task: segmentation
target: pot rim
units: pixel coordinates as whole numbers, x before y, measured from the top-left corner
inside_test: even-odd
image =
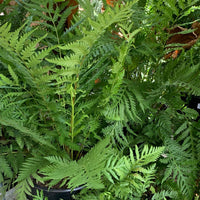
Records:
[[[60,193],[67,192],[65,193],[69,192],[72,193],[70,192],[75,192],[80,190],[84,188],[84,186],[80,186],[73,189],[74,190],[70,189],[51,189],[53,188],[48,189],[47,187],[41,186],[35,183],[34,185],[36,186],[33,186],[37,189],[40,189],[41,191],[41,189],[48,192],[53,192]]]

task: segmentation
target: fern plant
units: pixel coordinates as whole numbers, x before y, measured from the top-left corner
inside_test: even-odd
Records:
[[[120,7],[109,9],[103,14],[98,16],[95,20],[87,19],[92,29],[88,30],[83,30],[84,37],[76,41],[63,45],[46,47],[45,44],[46,35],[35,39],[34,30],[21,35],[23,26],[13,32],[10,32],[10,24],[5,24],[0,28],[1,50],[2,53],[0,59],[5,71],[0,75],[1,95],[1,107],[0,120],[2,125],[17,130],[18,134],[14,136],[9,136],[16,138],[17,144],[28,152],[24,163],[17,178],[18,199],[25,199],[25,192],[29,195],[33,184],[31,177],[43,181],[38,175],[38,170],[46,167],[51,166],[52,161],[49,156],[59,156],[75,168],[76,164],[73,160],[77,160],[91,148],[103,135],[101,131],[102,127],[101,121],[104,116],[105,109],[112,99],[117,93],[123,80],[124,72],[123,67],[127,53],[134,40],[134,36],[139,32],[139,29],[131,33],[129,39],[124,32],[124,36],[128,39],[121,43],[121,49],[115,49],[116,43],[113,41],[111,47],[106,46],[103,38],[112,35],[111,28],[117,24],[129,19],[132,13],[133,2]],[[119,58],[113,54],[113,61],[108,63],[109,70],[104,68],[96,76],[103,76],[103,73],[108,73],[108,80],[104,80],[107,90],[103,89],[103,94],[99,93],[100,89],[95,85],[95,80],[92,76],[109,58],[109,54],[106,54],[111,48],[113,52],[119,52]],[[101,171],[98,173],[96,167],[89,166],[85,169],[94,173],[97,181],[96,185],[101,188]],[[68,184],[72,188],[71,180],[76,179],[76,174],[66,175],[62,179],[64,185]],[[95,155],[100,154],[102,148],[96,148],[83,158],[87,160],[93,159]],[[83,184],[91,187],[93,182],[92,178],[83,180],[77,184]],[[55,48],[59,48],[59,52],[63,51],[57,58],[52,52]],[[93,53],[98,50],[104,56],[100,59]],[[84,85],[84,80],[88,73],[91,79]],[[109,90],[111,92],[109,96],[105,96]],[[52,9],[51,4],[48,4],[48,9]],[[60,165],[59,159],[55,160]],[[55,12],[55,18],[59,17]],[[107,151],[102,154],[108,155]],[[59,56],[66,54],[63,58]],[[97,111],[93,108],[97,106]],[[103,170],[103,166],[98,169]],[[70,177],[70,182],[66,182]],[[106,161],[107,158],[101,157]],[[55,177],[49,177],[53,180]],[[79,164],[83,161],[80,159]],[[103,110],[102,114],[99,110]],[[105,161],[100,164],[103,165]]]
[[[30,4],[24,3],[35,20],[39,15],[45,19],[36,29],[24,33],[23,28],[26,24],[13,32],[9,24],[5,24],[0,27],[0,66],[2,70],[0,76],[0,123],[4,130],[2,136],[14,144],[16,152],[23,155],[26,160],[17,166],[13,174],[11,170],[13,166],[12,162],[6,160],[7,152],[11,147],[6,144],[1,158],[5,166],[1,171],[3,179],[17,179],[18,200],[26,200],[26,194],[31,195],[32,179],[45,184],[49,181],[49,188],[58,184],[72,188],[82,185],[86,187],[77,198],[82,199],[153,199],[185,199],[190,200],[199,195],[199,157],[200,149],[198,112],[187,107],[187,96],[194,95],[199,96],[200,81],[199,62],[199,41],[188,51],[183,50],[176,58],[165,59],[165,54],[169,51],[165,43],[170,36],[165,30],[177,25],[186,27],[198,20],[190,18],[192,12],[197,13],[199,9],[199,1],[172,1],[168,2],[154,1],[120,1],[114,6],[107,6],[104,12],[100,11],[100,5],[90,1],[79,1],[81,7],[86,10],[75,17],[75,25],[71,27],[74,32],[65,37],[69,30],[64,30],[64,19],[72,8],[65,10],[63,6],[53,9],[53,1],[46,1],[38,2],[32,0]],[[64,18],[60,15],[65,11]],[[35,7],[39,10],[30,10]],[[62,38],[72,39],[71,41]]]
[[[161,147],[157,148],[145,146],[140,153],[140,151],[136,145],[134,153],[130,148],[130,155],[124,155],[115,149],[111,148],[111,144],[110,146],[108,137],[94,148],[99,148],[98,153],[100,154],[96,154],[97,150],[93,149],[84,157],[76,163],[69,163],[65,160],[61,160],[58,158],[47,158],[52,164],[51,166],[43,169],[43,172],[46,176],[48,180],[54,180],[50,183],[55,184],[62,179],[66,177],[67,173],[69,178],[72,174],[72,169],[75,169],[73,177],[69,183],[73,187],[79,186],[80,180],[84,181],[82,183],[86,187],[77,198],[83,199],[92,198],[94,193],[96,195],[96,199],[104,199],[104,197],[107,196],[105,199],[132,199],[141,197],[153,181],[155,173],[155,164],[149,165],[156,161],[165,148]],[[90,180],[91,184],[85,184],[86,180]],[[76,169],[77,170],[82,173],[75,173]],[[92,159],[95,162],[87,162]],[[102,177],[100,180],[98,176]],[[90,168],[90,171],[86,170]]]
[[[199,188],[198,184],[199,180],[199,162],[197,149],[199,145],[199,131],[195,128],[199,122],[195,122],[198,118],[198,113],[194,110],[188,108],[185,96],[193,95],[200,96],[199,89],[200,85],[199,76],[199,67],[198,58],[199,40],[189,51],[184,51],[175,59],[165,60],[163,56],[166,52],[165,48],[165,44],[169,35],[164,31],[166,27],[171,27],[185,23],[185,26],[199,20],[198,17],[196,19],[184,18],[194,12],[198,12],[199,1],[190,1],[168,2],[164,3],[160,1],[149,1],[146,5],[146,10],[149,14],[147,21],[152,23],[150,29],[148,29],[148,24],[145,29],[147,36],[142,32],[137,35],[138,42],[136,44],[135,51],[130,51],[132,57],[137,55],[140,59],[133,59],[129,61],[130,65],[127,69],[128,77],[141,88],[145,103],[149,107],[145,107],[144,112],[139,115],[141,119],[141,125],[131,128],[137,136],[131,136],[129,140],[135,138],[131,141],[131,145],[146,143],[153,145],[163,144],[166,148],[163,158],[157,163],[158,168],[157,179],[147,193],[143,195],[143,198],[149,196],[153,199],[193,199],[195,195],[199,196]],[[141,98],[139,101],[143,105],[144,103]],[[169,6],[170,12],[166,11],[168,8]],[[171,17],[166,15],[171,13]],[[143,44],[139,42],[143,40]]]

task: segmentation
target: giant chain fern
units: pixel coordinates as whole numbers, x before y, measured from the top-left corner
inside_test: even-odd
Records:
[[[164,149],[163,147],[155,148],[146,146],[140,151],[136,145],[134,151],[130,148],[130,154],[126,156],[122,156],[119,152],[115,151],[116,156],[112,156],[107,160],[106,165],[102,171],[103,175],[103,182],[105,186],[105,190],[95,190],[97,191],[84,190],[78,199],[114,199],[124,200],[129,199],[139,199],[142,195],[149,187],[153,180],[156,172],[155,168],[155,164],[153,164],[158,158]],[[95,195],[96,197],[92,196]]]
[[[85,36],[76,42],[69,43],[63,46],[58,46],[62,50],[71,52],[63,58],[45,59],[50,52],[54,47],[45,48],[43,40],[46,36],[43,36],[38,39],[32,39],[33,31],[22,34],[22,27],[14,32],[10,32],[10,25],[6,24],[2,26],[0,30],[1,50],[1,62],[7,72],[1,74],[1,90],[3,97],[1,100],[1,124],[10,127],[19,131],[19,135],[17,141],[24,143],[28,148],[27,138],[31,138],[33,145],[38,145],[38,150],[33,150],[32,154],[36,155],[40,154],[45,155],[49,155],[48,150],[50,148],[53,155],[53,146],[47,141],[52,141],[56,147],[58,143],[64,146],[67,153],[73,159],[75,158],[74,151],[80,151],[87,145],[87,138],[90,137],[90,131],[95,132],[99,125],[95,125],[98,121],[90,113],[93,106],[92,100],[85,104],[81,103],[89,93],[84,87],[79,90],[79,76],[85,67],[89,68],[86,63],[85,59],[95,44],[103,35],[110,26],[128,19],[131,15],[131,3],[114,9],[109,9],[103,14],[98,16],[97,21],[88,20],[93,30],[84,32]],[[22,169],[18,179],[19,183],[18,187],[20,200],[24,198],[24,191],[29,192],[32,185],[31,175],[35,177],[34,173],[39,166],[26,164],[35,168],[31,172]],[[109,83],[114,86],[116,82],[116,76],[122,67],[128,49],[124,43],[119,60],[115,62],[113,69],[113,83]],[[86,118],[91,118],[90,126],[86,125]],[[83,184],[91,184],[93,179],[87,180]],[[46,145],[47,149],[39,148],[39,144]],[[100,179],[100,174],[95,178]],[[7,94],[4,93],[6,87]]]
[[[147,167],[150,163],[154,163],[158,158],[165,148],[161,147],[157,148],[145,146],[141,152],[136,145],[134,153],[130,148],[130,156],[123,156],[117,151],[113,149],[109,143],[109,138],[106,138],[97,144],[88,154],[83,157],[78,161],[69,162],[69,161],[60,157],[51,156],[44,158],[51,163],[40,171],[45,175],[44,180],[51,180],[50,186],[55,185],[62,180],[61,185],[65,185],[68,180],[68,186],[73,188],[77,187],[81,185],[86,187],[88,189],[95,189],[99,196],[101,196],[101,191],[105,189],[108,193],[113,194],[109,197],[114,197],[120,199],[129,199],[134,197],[140,197],[150,186],[153,180],[155,173],[155,164]],[[30,171],[31,160],[27,160],[27,164],[24,165],[24,168],[27,168],[26,171]],[[114,153],[117,156],[113,156]],[[84,196],[81,195],[82,199]]]
[[[164,2],[160,0],[148,0],[146,6],[151,13],[154,18],[152,21],[154,22],[158,21],[160,23],[159,26],[168,26],[170,21],[173,25],[181,22],[181,21],[184,17],[185,19],[194,11],[199,9],[199,6],[197,6],[199,2],[199,0],[197,0],[191,1],[193,0],[186,1],[182,0],[176,1],[171,0],[166,2]],[[156,25],[155,23],[156,27],[158,24]]]
[[[120,199],[127,199],[135,197],[141,197],[145,193],[147,189],[150,185],[154,176],[155,170],[155,165],[153,165],[146,167],[149,163],[155,162],[162,152],[165,149],[161,147],[157,148],[152,148],[154,147],[149,148],[148,146],[144,146],[144,147],[140,154],[138,147],[135,145],[135,152],[130,149],[130,156],[124,156],[120,158],[114,157],[116,158],[110,158],[105,169],[105,175],[112,184],[108,187],[110,191],[116,194],[112,196],[118,197]],[[134,153],[135,153],[136,157],[134,159]]]
[[[49,180],[52,180],[50,184],[50,186],[57,184],[61,179],[62,181],[62,185],[65,185],[67,181],[69,181],[68,186],[74,188],[79,186],[82,185],[86,186],[88,188],[96,189],[100,189],[104,188],[101,178],[106,162],[110,156],[114,153],[109,143],[109,138],[108,138],[104,140],[103,140],[96,145],[95,147],[90,150],[88,154],[83,157],[78,161],[68,162],[70,161],[57,157],[48,157],[44,158],[47,159],[51,164],[42,170],[42,173],[47,176],[45,177]]]
[[[131,8],[130,10],[131,5],[127,4],[127,5],[121,8],[116,7],[116,9],[112,10],[110,9],[102,15],[99,15],[97,21],[90,20],[89,22],[93,29],[92,31],[85,31],[86,36],[76,42],[59,47],[63,50],[70,50],[75,53],[71,53],[70,55],[63,58],[59,58],[47,60],[58,65],[62,66],[61,75],[63,76],[61,84],[66,84],[71,91],[70,93],[71,97],[70,105],[72,113],[71,130],[71,137],[73,141],[74,136],[78,134],[74,128],[74,126],[76,119],[76,112],[80,113],[80,107],[77,112],[75,105],[76,100],[81,98],[80,94],[83,93],[82,95],[87,95],[88,91],[84,91],[85,88],[79,85],[79,79],[82,80],[81,73],[87,65],[85,65],[87,57],[90,51],[98,40],[105,32],[108,27],[117,22],[123,21],[129,17],[131,13]],[[117,76],[123,77],[123,73],[124,73],[122,69],[125,57],[132,39],[137,32],[134,32],[131,36],[129,42],[128,40],[129,45],[127,46],[124,45],[120,53],[119,61],[114,61],[112,68],[111,80],[108,81],[111,87],[112,88],[107,88],[103,92],[105,95],[102,100],[101,106],[107,104],[109,98],[106,94],[110,91],[112,95],[112,93],[116,93],[120,86],[120,82]],[[59,94],[61,95],[65,93],[65,91],[60,91]],[[81,87],[81,91],[77,88],[80,86]],[[101,61],[97,62],[101,64]]]
[[[176,131],[174,134],[174,138],[168,139],[170,138],[165,138],[165,143],[167,147],[167,158],[162,160],[164,161],[163,162],[168,164],[162,182],[163,183],[171,181],[171,185],[175,181],[179,188],[181,192],[180,198],[183,198],[192,199],[195,189],[195,188],[194,184],[197,176],[198,170],[198,158],[197,154],[198,154],[195,149],[196,147],[196,143],[198,143],[198,136],[196,131],[193,131],[193,128],[190,123],[186,122],[184,122]]]
[[[22,27],[14,32],[9,32],[10,28],[10,25],[6,24],[1,27],[0,33],[1,33],[0,39],[1,41],[1,51],[4,52],[1,56],[1,62],[8,70],[7,74],[1,74],[0,76],[1,78],[0,83],[2,95],[1,102],[1,124],[6,126],[10,126],[21,131],[25,135],[33,137],[35,141],[45,144],[45,140],[41,138],[37,132],[29,129],[23,126],[24,120],[27,120],[22,116],[25,111],[23,105],[28,102],[30,102],[33,97],[29,88],[30,86],[37,87],[37,83],[34,80],[28,68],[34,68],[37,64],[41,63],[41,59],[45,57],[50,50],[50,49],[45,50],[39,53],[35,52],[35,45],[42,39],[26,44],[31,32],[24,35],[20,37],[19,34]],[[20,105],[21,107],[21,113],[17,110]],[[34,66],[32,64],[33,60],[36,62]],[[25,83],[19,81],[21,78]],[[7,94],[4,93],[6,90]],[[9,58],[12,57],[12,59]]]
[[[107,7],[104,13],[95,16],[90,6],[88,11],[79,15],[87,18],[79,29],[78,39],[53,47],[45,48],[47,43],[59,44],[65,37],[69,30],[62,35],[64,19],[60,14],[63,7],[53,10],[53,0],[48,6],[47,1],[43,0],[44,7],[40,7],[40,2],[32,0],[32,4],[26,4],[27,8],[37,7],[39,11],[50,12],[51,16],[34,10],[35,16],[42,16],[45,29],[40,30],[41,37],[34,39],[37,35],[35,30],[23,34],[22,27],[14,32],[10,32],[10,24],[5,24],[0,27],[0,66],[2,70],[0,76],[0,123],[9,130],[9,136],[16,138],[15,144],[22,149],[25,148],[29,154],[20,171],[18,182],[19,200],[25,200],[25,192],[30,193],[32,184],[31,176],[43,182],[36,172],[43,167],[40,172],[44,173],[52,186],[56,184],[62,180],[62,185],[68,185],[73,188],[82,184],[90,191],[83,190],[80,199],[144,199],[148,197],[155,199],[191,200],[198,191],[199,156],[200,150],[199,135],[199,122],[193,122],[197,117],[197,112],[189,109],[183,99],[184,94],[200,95],[199,66],[199,41],[188,52],[183,51],[176,59],[163,60],[165,52],[164,45],[168,36],[162,29],[172,26],[176,23],[180,23],[193,12],[200,8],[196,5],[198,1],[147,1],[144,11],[150,15],[140,23],[146,28],[141,29],[131,22],[134,18],[132,14],[133,2],[118,6],[111,8]],[[0,158],[6,170],[0,170],[4,177],[13,178],[12,169],[13,163],[7,160],[4,154]],[[70,159],[77,159],[104,135],[111,136],[112,146],[109,139],[103,140],[98,144],[87,154],[76,162]],[[161,159],[156,161],[164,148],[149,147],[144,144],[158,146],[162,145],[166,147]],[[119,30],[123,38],[114,39],[112,30]],[[51,50],[57,48],[60,56],[56,57]],[[47,36],[43,34],[46,29],[54,33]],[[125,154],[127,147],[130,147],[130,155]],[[80,1],[81,5],[85,8],[87,2]],[[68,16],[71,7],[63,16]],[[48,43],[47,38],[51,38],[53,42]],[[61,17],[60,25],[57,23]],[[189,18],[186,23],[191,23]],[[94,83],[99,79],[100,83]],[[52,149],[56,148],[57,152]]]

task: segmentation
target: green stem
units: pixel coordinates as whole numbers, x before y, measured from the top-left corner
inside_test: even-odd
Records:
[[[9,152],[1,153],[0,156],[5,156],[11,153],[14,154],[20,153],[17,151],[13,151],[11,152],[7,153]],[[23,153],[25,153],[25,154],[29,152],[24,151]]]
[[[71,109],[72,107],[71,116],[71,131],[70,129],[71,135],[71,140],[73,144],[74,140],[74,122],[75,108],[75,97],[74,90],[72,90],[71,93]],[[71,157],[73,160],[73,150],[71,150]]]
[[[48,13],[51,18],[51,20],[53,24],[53,26],[55,30],[57,41],[58,45],[60,45],[60,41],[58,33],[57,28],[51,14],[49,11],[49,10],[48,8]],[[59,47],[59,55],[61,59],[61,50]]]

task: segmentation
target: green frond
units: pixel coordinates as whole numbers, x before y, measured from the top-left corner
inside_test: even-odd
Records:
[[[125,106],[125,111],[127,115],[130,118],[128,119],[132,121],[136,121],[140,120],[140,119],[137,113],[136,104],[135,100],[131,93],[130,94],[127,90],[123,97],[123,101]]]
[[[81,12],[80,14],[80,18],[89,18],[94,19],[96,16],[96,12],[94,11],[96,11],[94,7],[94,3],[100,3],[100,1],[91,2],[90,0],[80,0],[78,1],[80,6],[80,7],[84,9],[85,12]]]
[[[192,199],[192,198],[194,194],[194,189],[193,185],[195,184],[195,180],[197,175],[198,163],[195,151],[194,149],[196,141],[196,134],[193,135],[193,133],[190,126],[187,122],[184,122],[184,123],[180,125],[174,134],[173,138],[165,140],[167,153],[167,158],[163,159],[163,163],[164,162],[168,163],[162,182],[166,184],[166,180],[171,180],[172,182],[176,182],[178,188],[183,196],[187,197],[187,199]]]
[[[139,153],[138,148],[139,147],[135,146],[135,152],[137,160],[137,163],[140,163],[142,165],[146,165],[146,164],[151,162],[155,162],[164,150],[166,148],[164,147],[152,147],[151,145],[150,149],[147,145],[145,145],[141,153],[141,156]]]
[[[178,199],[178,197],[177,192],[171,191],[165,191],[164,189],[164,191],[157,193],[154,194],[152,198],[152,200],[166,200],[168,198],[173,199],[175,199],[173,200]]]
[[[113,142],[115,142],[116,139],[120,144],[127,145],[128,143],[128,141],[123,131],[123,124],[120,122],[116,122],[114,123],[109,125],[105,128],[102,130],[104,134],[104,135],[108,136],[107,135],[111,137]]]
[[[92,57],[88,59],[93,60],[94,56],[95,58],[97,57],[99,58],[100,57],[111,54],[111,56],[113,52],[116,52],[116,50],[114,42],[110,41],[111,42],[105,41],[105,43],[102,43],[102,42],[98,45],[94,47],[88,56]]]
[[[19,38],[20,39],[16,41],[15,46],[15,50],[17,54],[20,54],[24,47],[25,41],[27,41],[28,38],[32,35],[35,30],[33,30],[31,31],[26,33],[22,36]]]
[[[2,156],[0,156],[1,169],[0,170],[0,177],[3,177],[4,176],[8,178],[12,178],[13,177],[13,173],[11,168],[9,164],[6,159]],[[4,180],[0,179],[1,182]]]
[[[106,59],[107,61],[107,56],[103,57],[102,57],[95,62],[95,61],[88,65],[82,73],[80,73],[79,82],[81,90],[82,89],[87,88],[87,92],[89,92],[94,88],[95,84],[95,80],[96,80],[102,76],[104,76],[104,72],[105,72],[109,65],[109,63],[107,62],[105,63]]]
[[[12,33],[12,37],[11,37],[9,42],[11,47],[14,49],[15,45],[16,45],[16,41],[18,41],[20,34],[21,30],[24,28],[25,24],[24,25],[20,27],[15,31]]]
[[[32,181],[31,177],[26,178],[28,179],[23,180],[19,183],[17,184],[15,188],[16,188],[16,193],[17,197],[19,200],[23,200],[27,198],[26,194],[31,195],[31,187],[34,187],[34,185]]]
[[[58,58],[51,60],[53,59],[47,59],[47,61],[48,61],[55,64],[62,66],[63,66],[70,69],[71,67],[72,69],[72,75],[74,74],[78,74],[75,70],[75,73],[73,73],[73,69],[74,70],[77,68],[75,67],[81,64],[80,56],[75,54],[74,55],[68,56],[65,57],[61,59],[62,58]],[[68,72],[68,70],[67,70],[63,73],[64,77]],[[70,75],[70,72],[69,73]]]
[[[85,42],[80,40],[80,41],[70,43],[64,46],[60,46],[60,49],[65,50],[72,50],[75,54],[76,52],[76,55],[81,57],[89,53],[89,45],[88,47],[86,42],[85,44]]]
[[[76,6],[71,7],[73,6],[69,7],[68,9],[64,10],[64,12],[62,12],[61,16],[62,16],[60,20],[59,19],[57,27],[58,31],[62,30],[63,27],[66,21],[67,17],[71,14],[72,10],[76,8]]]
[[[64,42],[69,39],[64,33],[73,31],[71,30],[73,29],[68,29],[67,26],[67,19],[75,7],[74,6],[70,6],[68,7],[69,2],[67,1],[60,1],[58,5],[54,0],[44,0],[40,1],[40,3],[36,0],[32,0],[29,2],[24,2],[22,3],[26,10],[30,13],[31,17],[31,22],[40,24],[38,31],[39,35],[44,35],[48,31],[48,35],[44,41],[48,46],[61,44],[61,42]]]
[[[8,66],[8,70],[12,78],[13,79],[15,84],[18,85],[19,83],[19,78],[18,77],[10,65]]]
[[[179,20],[190,15],[191,13],[195,12],[195,11],[200,9],[200,6],[191,6],[190,8],[185,11],[184,12],[179,18]],[[185,9],[185,7],[183,8],[184,5],[182,3],[184,2],[180,1],[181,2],[177,1],[179,2],[179,6],[181,9]],[[199,1],[194,1],[193,3],[195,4],[195,3]]]
[[[23,135],[31,137],[34,141],[47,146],[53,148],[55,148],[45,140],[39,133],[35,132],[35,131],[23,126],[23,125],[20,121],[12,120],[14,119],[9,119],[1,115],[0,118],[0,123],[3,125],[7,126],[12,127],[20,131]]]
[[[150,167],[147,167],[150,163],[155,162],[163,151],[164,147],[155,148],[146,146],[143,149],[140,153],[136,145],[134,154],[131,148],[130,151],[130,155],[121,157],[115,156],[110,157],[108,161],[105,169],[104,174],[106,178],[112,184],[109,184],[109,191],[114,193],[114,197],[118,197],[120,199],[128,199],[134,197],[141,197],[145,193],[147,189],[150,185],[155,175],[155,165],[151,165]]]
[[[21,92],[10,92],[8,93],[2,97],[2,100],[8,98],[19,97],[24,95],[27,93]],[[8,106],[12,104],[8,103],[6,105]],[[2,104],[4,103],[2,102],[1,102]]]
[[[0,41],[1,41],[0,43],[1,47],[2,47],[7,48],[5,47],[9,48],[9,44],[8,42],[11,37],[12,36],[10,32],[11,26],[11,24],[5,23],[5,24],[1,26],[0,31]]]
[[[31,56],[28,60],[26,64],[28,66],[26,67],[33,68],[37,66],[37,65],[41,63],[41,62],[49,53],[53,48],[54,50],[54,47],[50,48],[52,47],[48,48],[46,48],[41,51],[37,52],[36,52],[33,54]]]
[[[35,174],[41,166],[45,166],[48,163],[44,158],[40,157],[33,157],[26,159],[26,160],[23,164],[20,170],[19,176],[18,177],[16,181],[17,182],[22,182],[22,181],[27,179]]]
[[[30,43],[29,44],[29,45],[24,48],[21,52],[21,59],[24,60],[28,59],[29,58],[34,54],[36,49],[36,45],[40,43],[39,42],[45,38],[46,38],[47,34],[43,36],[44,37],[39,38],[36,40]]]
[[[0,29],[0,33],[2,37],[7,37],[5,36],[9,35],[10,30],[11,28],[11,24],[7,23],[3,24],[5,25],[1,25]]]
[[[16,189],[17,197],[19,200],[23,200],[26,199],[26,194],[31,195],[31,188],[34,187],[33,180],[35,178],[39,178],[37,174],[38,170],[42,168],[40,167],[45,167],[45,166],[50,163],[42,157],[31,157],[27,159],[26,159],[24,163],[22,165],[20,169],[19,174],[15,182],[17,182]]]
[[[0,85],[13,85],[15,84],[11,81],[13,80],[11,80],[2,74],[0,74]]]
[[[121,22],[126,20],[127,19],[131,16],[131,12],[134,12],[131,9],[132,5],[136,3],[134,0],[133,2],[125,4],[125,5],[118,7],[120,6],[115,6],[114,9],[112,9],[108,7],[103,15],[99,15],[97,22],[95,22],[91,20],[89,21],[92,27],[97,31],[102,32],[101,27],[105,27],[103,28],[105,29],[111,25],[117,22]],[[98,25],[102,24],[101,25],[101,26]]]
[[[69,188],[73,188],[77,187],[81,185],[85,185],[88,188],[95,189],[99,189],[104,188],[104,186],[101,179],[103,169],[108,158],[113,153],[109,144],[109,140],[108,138],[100,142],[94,147],[83,157],[77,162],[75,161],[69,161],[54,157],[47,157],[46,159],[52,163],[52,165],[50,165],[42,170],[42,172],[46,177],[45,179],[51,180],[51,182],[50,186],[57,184],[61,179],[65,184],[67,179],[69,181],[68,186]]]

